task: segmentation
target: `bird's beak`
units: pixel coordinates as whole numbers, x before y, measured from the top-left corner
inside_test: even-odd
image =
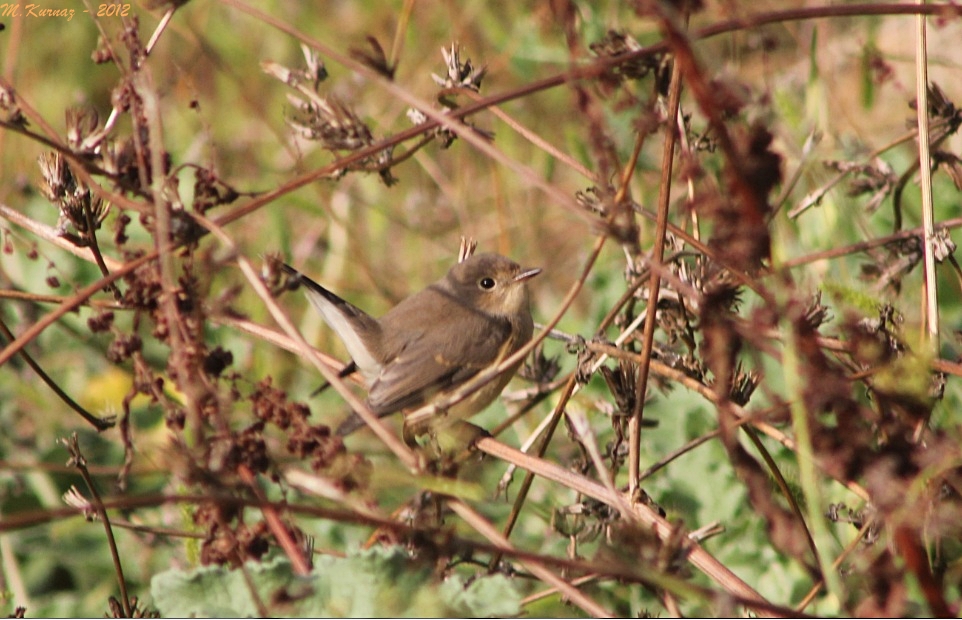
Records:
[[[540,274],[542,270],[541,268],[531,268],[523,271],[514,277],[514,282],[522,282]]]

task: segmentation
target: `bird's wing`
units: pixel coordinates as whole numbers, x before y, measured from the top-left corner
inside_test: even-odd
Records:
[[[509,338],[510,323],[491,318],[483,328],[467,333],[456,324],[442,321],[423,331],[409,333],[403,345],[395,356],[385,363],[380,374],[370,387],[368,402],[374,412],[383,415],[425,403],[436,393],[466,381],[498,359]]]

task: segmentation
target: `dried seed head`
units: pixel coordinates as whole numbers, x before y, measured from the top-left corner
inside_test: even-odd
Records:
[[[329,150],[344,150],[351,151],[361,149],[373,143],[373,137],[369,128],[348,105],[335,96],[303,103],[288,122],[306,138],[319,141]]]
[[[17,102],[15,93],[12,89],[0,84],[0,120],[8,124],[25,127],[27,123]]]
[[[603,365],[600,370],[613,396],[620,415],[625,416],[631,416],[635,408],[638,368],[637,364],[622,360],[615,370]]]
[[[947,229],[943,228],[937,231],[932,241],[935,260],[942,263],[955,252],[957,246],[950,237]]]
[[[530,381],[541,384],[546,384],[553,380],[557,375],[560,370],[559,356],[549,358],[544,355],[543,351],[543,347],[539,345],[525,361],[519,372],[519,376]]]
[[[658,54],[650,54],[625,61],[605,72],[604,79],[612,85],[616,85],[625,79],[636,80],[646,76],[662,64],[663,56]],[[590,50],[596,55],[603,58],[612,58],[641,50],[642,46],[632,37],[620,31],[609,30],[601,40],[594,42],[589,45]]]
[[[326,68],[317,51],[309,47],[305,44],[301,44],[301,48],[305,58],[305,70],[304,74],[312,85],[313,89],[316,91],[320,83],[327,79],[328,75]]]
[[[453,42],[449,51],[442,47],[441,52],[444,59],[448,75],[442,77],[432,73],[432,78],[439,87],[446,88],[465,88],[479,93],[481,83],[486,73],[486,66],[475,69],[469,58],[462,63],[460,56],[460,46],[458,42]]]
[[[74,149],[79,149],[87,137],[93,133],[98,127],[99,123],[99,117],[95,109],[91,107],[73,107],[66,110],[66,135],[68,144]]]
[[[73,193],[75,186],[75,179],[69,171],[61,154],[57,152],[47,152],[41,154],[38,159],[42,177],[42,181],[39,187],[41,193],[52,203],[57,203],[66,196]]]
[[[828,161],[824,165],[844,173],[854,173],[854,177],[848,188],[847,194],[852,197],[867,194],[872,194],[864,207],[869,214],[877,210],[887,196],[890,195],[899,182],[898,177],[890,165],[880,158],[875,158],[871,164],[837,161]]]
[[[42,153],[38,160],[42,176],[39,189],[44,196],[59,208],[58,230],[62,236],[69,237],[68,227],[72,226],[82,237],[91,234],[99,228],[107,213],[107,204],[101,199],[93,195],[83,181],[75,176],[67,163],[59,152]]]
[[[747,404],[751,396],[759,384],[762,376],[754,369],[747,372],[743,371],[740,361],[736,367],[735,376],[731,383],[730,396],[730,400],[739,406],[743,406]]]
[[[195,171],[193,209],[203,215],[210,208],[235,201],[239,195],[235,190],[224,183],[209,169],[198,167]]]
[[[823,324],[832,318],[829,308],[821,303],[821,291],[818,291],[811,299],[808,306],[805,311],[802,320],[807,329],[816,330]]]
[[[107,173],[118,180],[122,185],[135,187],[140,184],[136,159],[136,152],[132,137],[128,137],[122,140],[105,140],[101,145],[102,166]]]

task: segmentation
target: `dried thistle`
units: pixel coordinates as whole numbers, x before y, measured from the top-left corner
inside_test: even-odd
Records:
[[[304,139],[320,142],[325,149],[335,152],[360,150],[370,146],[376,141],[369,127],[347,103],[334,96],[324,97],[315,92],[318,85],[327,75],[323,65],[309,48],[304,47],[304,51],[307,62],[307,69],[291,69],[274,62],[264,61],[261,65],[264,72],[283,82],[303,95],[304,100],[292,95],[288,97],[292,110],[287,120],[292,129]],[[377,171],[388,186],[397,181],[390,173],[390,167],[393,161],[393,147],[389,147],[346,168],[335,170],[332,175],[338,179],[350,170]]]
[[[230,204],[238,198],[238,192],[223,182],[210,169],[197,167],[195,173],[193,209],[199,213],[203,214],[212,207],[224,204]]]
[[[290,99],[295,111],[287,122],[306,139],[321,142],[325,149],[335,151],[339,150],[350,151],[357,150],[368,146],[374,142],[373,136],[369,128],[348,105],[335,96],[325,98],[315,98],[309,101],[303,101],[292,98]]]
[[[560,370],[559,356],[549,358],[544,355],[543,346],[539,345],[526,359],[518,374],[520,377],[538,384],[546,384],[552,381],[557,375]]]
[[[861,266],[861,279],[875,282],[873,287],[877,292],[888,289],[898,292],[901,288],[901,283],[904,277],[913,271],[917,265],[921,263],[923,256],[922,245],[918,236],[905,239],[896,240],[886,245],[883,251],[873,253],[873,262]]]
[[[0,84],[0,121],[13,126],[26,127],[27,122],[19,106],[16,101],[16,96],[14,90]]]
[[[936,122],[944,123],[945,127],[942,131],[946,134],[955,133],[962,124],[962,111],[952,102],[941,88],[934,82],[928,86],[928,112],[930,117]],[[910,109],[917,110],[917,100],[913,100],[909,105]],[[916,121],[913,119],[910,123],[910,127],[915,127]]]
[[[650,54],[630,59],[617,65],[605,72],[604,79],[612,85],[616,85],[624,80],[636,80],[641,79],[662,66],[663,55],[657,54]],[[639,51],[643,49],[636,39],[621,31],[609,30],[601,40],[589,44],[589,48],[596,56],[604,58],[612,58]]]
[[[940,149],[932,151],[932,158],[934,166],[938,168],[942,168],[949,176],[957,189],[962,191],[962,159],[955,155]]]
[[[932,240],[934,257],[936,261],[940,263],[951,257],[955,251],[957,246],[952,240],[947,229],[943,228],[936,231]]]
[[[79,150],[87,138],[97,130],[99,123],[99,117],[95,109],[88,107],[73,107],[66,110],[66,136],[68,144],[75,150]]]
[[[808,330],[816,331],[819,327],[832,318],[829,308],[821,303],[822,292],[818,291],[812,298],[802,317],[802,323]]]
[[[76,177],[63,157],[59,152],[42,153],[38,160],[42,177],[39,189],[44,196],[59,208],[58,233],[78,245],[87,245],[90,236],[98,229],[107,215],[108,205],[101,198],[94,196],[82,180]],[[70,225],[79,233],[79,237],[68,232]]]
[[[736,372],[731,384],[730,395],[730,400],[740,406],[746,405],[749,401],[751,396],[761,381],[761,375],[755,370],[744,371],[740,361],[736,367]]]
[[[850,184],[847,194],[852,197],[867,194],[872,194],[864,207],[867,213],[874,213],[879,207],[887,196],[891,194],[899,182],[898,177],[889,164],[877,156],[872,163],[864,164],[855,162],[827,161],[824,165],[841,173],[854,173],[855,178]]]
[[[603,365],[600,370],[613,397],[619,413],[623,416],[631,416],[635,408],[638,371],[638,365],[629,361],[622,360],[615,370]]]
[[[459,43],[453,42],[449,50],[442,47],[441,51],[446,67],[447,74],[443,77],[433,73],[431,75],[436,84],[444,89],[465,88],[479,93],[481,84],[487,70],[486,65],[475,69],[470,59],[461,62],[461,51]]]

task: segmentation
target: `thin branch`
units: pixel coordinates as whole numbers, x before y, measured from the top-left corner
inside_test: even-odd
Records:
[[[929,121],[926,20],[925,15],[919,14],[916,19],[916,101],[919,145],[920,177],[924,238],[923,248],[924,258],[924,289],[926,325],[928,337],[928,349],[937,354],[939,345],[939,324],[937,287],[934,251],[935,227],[931,172],[931,158],[929,140]],[[924,6],[926,0],[918,0],[919,6]]]

